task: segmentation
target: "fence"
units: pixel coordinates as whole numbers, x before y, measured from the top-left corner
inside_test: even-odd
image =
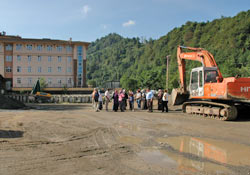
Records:
[[[92,101],[91,95],[52,95],[51,99],[51,103],[91,103]],[[33,103],[32,97],[31,99],[29,95],[21,95],[17,94],[19,95],[6,95],[7,97],[20,101],[24,103]]]

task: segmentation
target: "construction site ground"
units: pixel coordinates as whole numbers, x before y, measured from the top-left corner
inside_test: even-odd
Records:
[[[85,174],[90,175],[116,175],[120,174],[137,175],[154,175],[158,174],[162,175],[203,174],[229,175],[240,174],[250,174],[250,116],[242,116],[238,121],[226,122],[185,114],[178,108],[170,107],[169,113],[162,113],[156,110],[152,113],[139,110],[133,111],[119,112],[108,111],[95,112],[92,108],[91,104],[35,104],[32,109],[24,110],[0,110],[0,174],[9,175],[32,175],[81,175]]]

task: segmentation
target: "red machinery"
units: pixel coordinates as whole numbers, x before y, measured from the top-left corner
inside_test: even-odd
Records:
[[[195,114],[200,114],[204,116],[208,116],[219,119],[224,120],[235,120],[237,117],[237,106],[240,107],[245,106],[250,109],[250,77],[246,78],[230,77],[224,79],[218,67],[212,54],[205,50],[201,48],[194,48],[190,47],[178,46],[177,51],[177,59],[180,78],[180,82],[181,86],[179,89],[174,89],[172,92],[173,105],[179,104],[183,104],[183,111],[188,113]],[[199,67],[192,69],[190,77],[189,91],[188,92],[185,80],[185,60],[198,61],[202,63],[202,67]],[[183,52],[183,48],[189,50],[189,52]]]

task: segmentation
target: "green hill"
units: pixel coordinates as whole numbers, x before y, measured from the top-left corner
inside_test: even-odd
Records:
[[[175,28],[166,35],[156,40],[142,40],[139,38],[126,38],[114,33],[97,40],[90,45],[87,54],[87,78],[90,84],[97,83],[97,86],[103,86],[106,81],[112,81],[119,80],[124,88],[150,87],[156,89],[165,87],[166,71],[166,55],[171,55],[169,74],[169,88],[178,87],[179,78],[176,57],[176,49],[178,45],[204,48],[213,54],[220,69],[224,77],[233,76],[237,74],[241,76],[250,76],[250,9],[246,12],[242,12],[234,17],[222,17],[209,22],[188,22],[180,27]],[[187,62],[188,73],[191,68],[201,65],[200,63],[192,62]]]

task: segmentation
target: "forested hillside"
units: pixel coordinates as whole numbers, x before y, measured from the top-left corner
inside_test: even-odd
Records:
[[[157,40],[142,40],[139,38],[124,38],[116,34],[110,34],[102,38],[97,40],[90,45],[87,54],[87,79],[90,84],[97,83],[97,86],[102,86],[107,81],[119,80],[124,88],[150,87],[156,89],[165,87],[166,71],[166,56],[171,55],[169,71],[169,88],[178,87],[179,78],[176,59],[176,49],[178,45],[204,48],[213,54],[218,65],[224,77],[237,75],[244,76],[250,76],[250,9],[246,12],[242,12],[234,17],[224,17],[208,22],[188,22],[179,28],[175,28],[166,35]],[[199,63],[192,62],[188,62],[187,67],[189,69],[199,65]]]

